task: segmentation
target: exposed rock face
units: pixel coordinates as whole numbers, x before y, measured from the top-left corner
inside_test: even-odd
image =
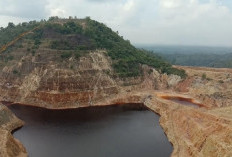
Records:
[[[91,104],[94,100],[100,99],[107,96],[117,94],[119,90],[114,80],[105,73],[112,71],[107,58],[103,52],[94,52],[89,55],[81,58],[79,64],[72,63],[72,58],[69,59],[70,63],[65,63],[66,65],[71,64],[75,65],[74,69],[66,68],[60,68],[58,63],[52,62],[48,63],[43,67],[37,66],[29,73],[23,70],[22,69],[22,73],[27,73],[26,76],[19,79],[14,80],[7,77],[10,73],[6,72],[1,79],[1,85],[0,92],[5,94],[1,94],[0,99],[2,100],[34,105],[50,108],[75,107],[81,106],[83,102]],[[32,56],[27,59],[30,64],[35,64],[35,60],[34,62]],[[23,64],[18,66],[19,69],[23,67]]]
[[[145,72],[145,76],[127,79],[120,79],[114,76],[110,58],[106,56],[104,50],[99,50],[80,58],[80,62],[75,62],[71,57],[68,62],[63,63],[63,67],[59,67],[61,63],[51,61],[43,66],[36,66],[29,71],[24,66],[25,63],[19,63],[17,69],[21,69],[22,76],[16,78],[12,73],[13,67],[7,67],[3,68],[2,76],[0,74],[0,100],[3,101],[25,104],[49,108],[68,108],[88,106],[98,103],[107,99],[113,98],[127,91],[128,92],[138,89],[164,89],[174,85],[180,81],[180,77],[163,75],[154,70],[148,74],[146,71],[152,69],[147,66],[142,66]],[[36,63],[33,56],[27,56],[27,64],[31,65],[35,65]]]
[[[166,89],[169,85],[167,79],[170,77],[161,74],[147,66],[142,66],[145,72],[145,76],[127,79],[122,79],[115,77],[111,65],[111,59],[105,54],[106,50],[96,50],[80,58],[78,62],[75,58],[70,57],[68,61],[58,62],[54,51],[50,50],[43,50],[40,55],[35,56],[31,55],[24,56],[25,50],[22,49],[17,52],[18,57],[22,56],[20,63],[13,59],[12,63],[0,68],[0,101],[10,102],[54,109],[71,108],[86,107],[90,106],[132,103],[142,104],[147,96],[148,95],[134,92],[140,89]],[[14,129],[22,125],[22,122],[17,119],[11,114],[5,116],[8,117],[13,117],[11,122],[12,126],[4,126],[4,129],[0,129],[1,133],[1,138],[5,138],[0,145],[2,149],[0,156],[16,156],[25,155],[25,150],[21,144],[17,140],[13,138],[10,132]],[[18,73],[14,75],[14,69],[19,69]],[[171,82],[176,82],[176,78],[174,76]],[[3,110],[7,110],[5,106]]]
[[[171,156],[188,156],[201,157],[210,156],[214,157],[225,156],[232,156],[232,113],[232,88],[231,83],[232,69],[226,69],[200,68],[192,67],[177,67],[185,69],[188,75],[187,79],[177,84],[172,90],[156,93],[151,99],[146,101],[145,105],[154,111],[161,115],[160,123],[168,137],[168,138],[175,148]],[[202,108],[195,108],[183,105],[170,101],[162,99],[163,96],[180,97],[188,99],[197,104],[201,104]]]
[[[3,157],[25,157],[27,156],[25,148],[23,146],[18,140],[14,139],[11,133],[13,130],[18,128],[22,126],[23,124],[23,122],[17,118],[15,116],[9,109],[1,104],[0,105],[0,156]]]
[[[210,156],[214,157],[225,156],[231,156],[232,154],[231,143],[232,145],[232,120],[231,113],[232,107],[226,107],[219,109],[214,109],[210,110],[203,108],[195,108],[187,106],[184,106],[180,104],[162,99],[159,97],[155,96],[150,100],[146,100],[145,105],[162,116],[160,118],[160,123],[168,137],[168,138],[173,145],[174,149],[172,156],[186,156],[201,157]],[[174,93],[170,95],[175,95]],[[166,94],[167,93],[161,93]]]
[[[209,108],[216,107],[214,108],[218,107],[231,106],[232,104],[232,69],[226,69],[208,68],[186,67],[177,67],[185,69],[189,77],[184,81],[182,82],[177,86],[176,87],[176,91],[184,92],[196,98],[197,99],[202,101],[202,103],[208,105]]]
[[[114,77],[111,66],[111,61],[105,54],[105,50],[98,50],[80,58],[80,62],[76,63],[72,58],[61,66],[55,62],[51,61],[47,64],[28,69],[25,64],[34,65],[38,64],[33,56],[27,56],[24,62],[17,65],[26,75],[15,77],[11,75],[13,67],[4,67],[0,77],[0,100],[43,107],[56,109],[95,106],[116,104],[135,103],[139,104],[144,103],[148,108],[161,115],[160,122],[163,128],[174,148],[172,156],[232,156],[231,148],[232,142],[232,82],[231,78],[232,74],[232,70],[226,69],[193,68],[191,67],[177,67],[184,68],[187,72],[189,77],[182,81],[180,78],[174,75],[169,76],[164,74],[161,74],[155,70],[147,66],[142,66],[145,72],[144,76],[135,78],[125,79],[121,79]],[[170,92],[172,96],[188,97],[200,104],[204,104],[202,108],[193,108],[188,106],[184,106],[161,98],[160,95],[170,95]],[[7,145],[9,155],[16,152],[21,152],[16,154],[18,155],[25,150],[18,142],[14,140],[9,132],[13,129],[1,129],[3,135],[13,142],[0,145]],[[20,147],[20,151],[13,150]],[[203,76],[204,72],[206,76]],[[163,93],[157,93],[158,91]]]

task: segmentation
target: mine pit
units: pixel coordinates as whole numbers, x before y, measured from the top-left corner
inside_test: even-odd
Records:
[[[21,119],[25,122],[25,125],[13,133],[14,137],[20,140],[25,147],[29,155],[35,157],[49,157],[53,156],[60,157],[66,156],[97,157],[129,157],[127,156],[139,157],[143,156],[150,157],[167,157],[171,155],[173,148],[159,124],[159,116],[153,112],[146,109],[144,105],[138,104],[119,105],[99,107],[90,107],[75,109],[69,109],[53,110],[16,104],[12,104],[7,106]]]

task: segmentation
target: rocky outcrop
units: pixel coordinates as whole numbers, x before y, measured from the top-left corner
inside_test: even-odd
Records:
[[[0,93],[2,93],[0,97],[1,100],[11,102],[15,102],[25,104],[29,104],[49,108],[53,108],[76,107],[80,106],[84,103],[88,102],[90,104],[97,100],[107,96],[117,94],[119,90],[117,85],[114,80],[108,75],[111,71],[110,63],[106,57],[103,52],[94,52],[86,56],[81,58],[77,64],[71,57],[68,63],[63,63],[66,65],[61,68],[59,63],[51,61],[43,66],[37,66],[32,69],[28,72],[24,67],[24,63],[18,65],[17,69],[22,69],[20,73],[25,74],[25,77],[19,77],[16,79],[10,78],[12,72],[7,70],[3,71],[3,75],[0,79],[1,83]],[[26,59],[31,65],[36,64],[35,57],[30,56]],[[12,69],[8,67],[4,69]],[[74,66],[71,69],[70,66]]]
[[[21,69],[21,74],[18,78],[11,74],[14,67],[4,67],[0,76],[0,100],[5,101],[42,107],[54,109],[73,108],[93,106],[99,106],[115,104],[123,104],[127,103],[144,104],[149,108],[160,115],[160,123],[174,147],[173,156],[231,156],[232,134],[232,91],[232,79],[231,81],[232,71],[229,69],[212,69],[208,68],[176,67],[185,69],[189,76],[184,80],[177,76],[171,75],[161,74],[154,69],[145,65],[141,65],[144,72],[144,76],[127,79],[121,79],[115,76],[111,67],[111,60],[107,56],[105,50],[96,50],[80,58],[79,63],[71,57],[68,62],[61,63],[59,64],[51,59],[48,64],[43,64],[38,62],[38,58],[31,56],[23,57],[24,61],[17,64],[17,69]],[[7,139],[5,143],[1,143],[1,151],[9,156],[18,156],[25,153],[25,149],[14,139],[10,133],[12,130],[21,125],[21,123],[14,123],[13,128],[9,127],[1,127],[1,138]],[[185,106],[165,99],[165,96],[182,97],[201,105],[200,109],[189,106]],[[32,65],[29,70],[26,65]],[[13,121],[20,122],[13,117]]]
[[[182,105],[174,102],[163,99],[159,96],[160,94],[156,94],[155,96],[145,102],[145,105],[152,110],[160,115],[160,123],[162,127],[167,135],[169,140],[173,144],[174,150],[172,154],[173,157],[178,156],[186,156],[201,157],[210,156],[214,157],[225,156],[231,156],[232,154],[231,143],[232,145],[232,117],[228,115],[230,115],[232,107],[225,107],[220,109],[220,112],[216,109],[209,110],[205,108],[195,108],[187,106]],[[183,97],[187,97],[184,94]],[[176,95],[172,93],[171,95]],[[181,94],[176,94],[179,96]]]
[[[16,117],[9,109],[1,104],[0,105],[0,156],[3,157],[26,157],[27,155],[26,151],[22,144],[16,139],[14,139],[11,133],[14,130],[22,126],[23,124],[23,122]]]
[[[142,67],[144,71],[144,76],[137,77],[126,79],[127,78],[122,79],[116,76],[111,66],[111,59],[106,55],[106,51],[102,50],[96,50],[80,58],[78,62],[73,58],[71,57],[68,62],[61,63],[57,63],[56,60],[50,61],[42,66],[38,66],[36,61],[38,58],[31,56],[23,57],[24,62],[17,64],[17,69],[21,69],[21,75],[17,77],[11,72],[14,67],[8,66],[4,67],[0,77],[0,101],[4,101],[43,107],[48,108],[62,109],[63,108],[74,108],[88,106],[104,101],[117,97],[123,93],[129,93],[132,91],[143,89],[164,89],[169,88],[177,84],[181,80],[179,76],[172,75],[160,74],[155,70],[147,66],[143,65]],[[31,69],[26,68],[26,65],[36,65]]]
[[[15,59],[8,63],[4,67],[0,66],[0,101],[36,106],[53,109],[75,108],[93,106],[131,103],[140,104],[144,102],[148,94],[146,92],[142,93],[138,93],[135,91],[146,89],[164,89],[178,83],[181,78],[174,76],[163,75],[151,68],[145,65],[141,65],[141,67],[144,71],[144,75],[139,77],[129,78],[124,78],[122,79],[116,76],[111,66],[113,61],[106,55],[106,50],[95,50],[79,58],[78,60],[71,57],[67,60],[62,60],[53,53],[59,53],[50,49],[44,49],[35,56],[30,54],[25,56],[25,49],[18,48],[17,57],[15,54]],[[16,128],[22,126],[22,122],[10,113],[4,116],[6,117],[10,117],[9,125],[1,125],[1,130],[0,138],[3,139],[0,144],[1,148],[1,156],[25,156],[25,150],[21,144],[11,136],[11,131]],[[3,109],[8,111],[4,106]]]
[[[201,157],[210,156],[214,157],[225,156],[232,156],[231,146],[232,144],[232,97],[231,93],[232,89],[231,83],[232,69],[226,69],[203,68],[191,67],[185,67],[175,66],[178,68],[185,69],[188,75],[186,79],[178,83],[172,90],[160,92],[155,92],[155,96],[145,102],[145,105],[160,115],[160,123],[168,137],[168,138],[175,148],[171,156],[188,156]],[[182,98],[199,105],[201,107],[196,108],[179,104],[169,100],[164,100],[168,97],[173,97]]]
[[[185,69],[189,77],[187,79],[180,83],[175,87],[175,91],[182,92],[186,94],[190,95],[196,99],[200,100],[202,103],[208,105],[209,108],[215,108],[220,107],[231,106],[232,104],[232,69],[207,68],[195,67],[185,67],[177,66],[175,67]]]

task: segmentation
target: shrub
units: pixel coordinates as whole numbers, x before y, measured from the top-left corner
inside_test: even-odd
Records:
[[[203,79],[201,80],[205,80],[207,77],[205,73],[203,73],[201,78]]]
[[[41,43],[41,41],[39,39],[35,39],[34,44],[36,46],[40,45]]]
[[[31,52],[33,56],[35,55],[36,51],[34,50],[31,51]]]
[[[13,74],[18,74],[20,73],[16,70],[13,70]]]
[[[72,50],[73,48],[69,42],[62,40],[58,41],[52,41],[50,45],[50,46],[52,49],[65,50]]]
[[[222,84],[223,83],[225,82],[222,80],[217,81]]]
[[[80,52],[76,51],[75,50],[75,54],[74,54],[76,59],[79,59],[81,56]]]
[[[70,52],[64,52],[61,54],[61,58],[64,59],[70,58],[72,55],[72,53]]]

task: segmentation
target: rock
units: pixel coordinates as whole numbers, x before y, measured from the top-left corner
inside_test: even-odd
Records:
[[[22,126],[23,124],[23,122],[17,118],[15,116],[9,109],[1,104],[0,105],[0,156],[3,157],[26,157],[27,155],[26,151],[22,144],[16,139],[12,136],[11,132],[16,129]]]
[[[35,67],[29,74],[21,78],[9,78],[6,69],[0,77],[0,100],[53,109],[73,108],[93,106],[103,106],[115,104],[121,104],[132,103],[141,105],[143,103],[149,108],[161,116],[160,123],[168,137],[174,148],[172,156],[231,156],[232,134],[232,107],[232,85],[228,78],[228,74],[232,76],[232,70],[228,69],[216,69],[188,67],[176,67],[187,70],[188,76],[184,81],[173,75],[160,74],[154,69],[152,69],[148,66],[141,66],[145,72],[144,76],[124,79],[117,78],[112,75],[112,70],[110,66],[111,60],[101,51],[99,52],[93,52],[88,55],[81,57],[79,62],[73,70],[61,67],[53,62],[48,65],[40,66]],[[22,125],[20,121],[7,111],[8,119],[0,118],[4,120],[1,126],[1,133],[0,138],[5,139],[2,140],[0,152],[7,156],[14,156],[25,155],[26,151],[18,141],[14,139],[10,133],[12,130]],[[174,96],[182,96],[192,98],[190,99],[202,104],[203,108],[194,108],[178,104],[161,98],[157,93],[163,91],[164,95],[170,93]],[[202,73],[206,73],[207,79],[202,79]],[[228,81],[220,82],[226,78]],[[6,110],[4,106],[0,108]]]
[[[207,110],[203,108],[193,108],[188,106],[184,106],[173,102],[162,99],[158,97],[153,97],[153,99],[145,101],[145,105],[155,112],[157,112],[160,116],[160,123],[162,127],[167,135],[169,140],[173,144],[174,150],[172,154],[173,157],[184,156],[202,157],[209,156],[215,157],[224,156],[232,156],[232,151],[231,147],[232,143],[232,117],[223,116],[226,111],[232,111],[232,107],[226,108],[224,107],[225,111],[221,112],[220,117],[218,110]]]
[[[182,80],[180,76],[174,75],[173,74],[169,76],[167,80],[169,88],[170,87],[174,87],[175,86]]]

